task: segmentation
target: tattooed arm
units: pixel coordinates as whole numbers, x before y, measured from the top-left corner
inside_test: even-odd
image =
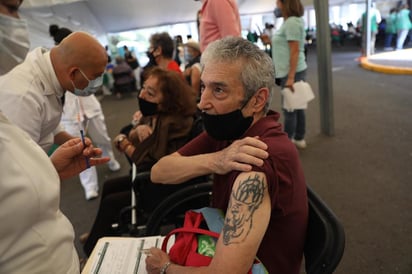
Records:
[[[232,191],[227,211],[223,230],[218,242],[215,255],[210,266],[216,270],[216,273],[247,273],[253,262],[261,242],[268,226],[271,212],[270,199],[267,188],[267,182],[265,174],[260,172],[247,172],[239,174],[235,182]]]
[[[264,173],[251,171],[253,172],[243,172],[237,177],[232,190],[231,196],[226,214],[223,230],[218,241],[215,254],[210,265],[206,267],[183,267],[172,263],[167,269],[167,274],[179,274],[194,273],[198,274],[209,273],[213,274],[220,273],[236,273],[243,274],[248,272],[252,265],[261,242],[268,226],[271,212],[270,199],[267,188],[267,181]],[[150,251],[153,255],[146,258],[146,264],[151,267],[147,268],[148,273],[159,273],[159,266],[163,265],[170,260],[165,252],[155,248],[151,248]]]

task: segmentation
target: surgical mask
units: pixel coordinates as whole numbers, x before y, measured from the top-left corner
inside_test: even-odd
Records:
[[[24,60],[29,50],[30,46],[29,37],[27,28],[27,24],[25,20],[4,15],[0,14],[0,75],[7,73],[9,71]]]
[[[95,79],[93,80],[89,80],[85,74],[79,69],[80,72],[83,76],[88,82],[88,84],[85,88],[81,89],[76,88],[73,81],[72,82],[74,89],[74,94],[78,96],[89,96],[97,92],[98,89],[102,86],[103,82],[103,74]]]
[[[226,114],[218,115],[210,115],[205,112],[202,112],[201,115],[204,125],[206,132],[213,138],[220,141],[227,140],[234,140],[239,138],[243,135],[253,122],[253,116],[248,117],[244,118],[240,108],[236,110]]]
[[[274,14],[276,18],[280,18],[283,17],[282,12],[283,11],[279,8],[275,8],[274,13]]]
[[[184,55],[184,59],[188,62],[192,61],[193,59],[193,55],[191,53],[187,52],[185,52]]]
[[[150,102],[143,99],[142,98],[138,98],[139,108],[143,116],[150,116],[154,115],[158,113],[158,104],[156,103]]]

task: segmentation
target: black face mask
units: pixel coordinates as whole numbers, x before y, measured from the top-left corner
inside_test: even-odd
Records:
[[[149,61],[147,65],[145,66],[149,67],[152,66],[156,66],[157,64],[155,59],[156,59],[153,53],[153,50],[152,52],[148,51],[147,50],[146,54],[149,59]]]
[[[253,122],[253,116],[244,118],[240,108],[234,111],[226,114],[218,115],[210,115],[204,112],[201,113],[201,114],[206,132],[213,138],[217,140],[234,140],[239,138],[243,135]]]
[[[150,116],[154,115],[158,113],[158,104],[147,101],[141,98],[138,98],[139,107],[141,112],[143,115],[144,116]]]

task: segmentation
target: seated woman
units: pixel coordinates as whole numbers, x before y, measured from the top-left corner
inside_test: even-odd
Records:
[[[184,46],[184,51],[185,61],[188,62],[183,73],[187,82],[191,85],[194,90],[197,91],[198,100],[200,100],[200,78],[201,70],[200,61],[201,53],[199,43],[192,41],[188,41]]]
[[[117,56],[115,60],[116,60],[116,64],[113,68],[112,70],[112,74],[114,79],[114,90],[116,94],[117,98],[121,98],[123,93],[124,94],[133,91],[136,89],[135,85],[136,79],[135,81],[134,73],[132,69],[121,56]]]
[[[173,71],[167,71],[155,66],[149,72],[138,98],[141,116],[138,122],[128,136],[121,134],[114,138],[115,146],[133,160],[138,172],[147,171],[162,157],[174,152],[187,142],[190,138],[196,107],[196,95],[190,86],[186,84],[180,75]],[[103,186],[101,202],[94,224],[89,234],[82,235],[80,240],[84,242],[84,251],[89,256],[98,239],[104,236],[115,236],[110,224],[118,222],[119,213],[121,209],[131,204],[131,180],[130,175],[106,181]],[[137,192],[137,206],[140,211],[149,212],[169,194],[185,186],[174,185],[170,186],[145,182],[134,187]],[[144,216],[137,214],[138,222],[143,223]]]

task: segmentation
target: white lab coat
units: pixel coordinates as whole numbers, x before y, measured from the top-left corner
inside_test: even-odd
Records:
[[[28,54],[24,62],[17,66],[8,73],[0,77],[0,85],[1,89],[0,96],[0,109],[8,118],[11,122],[27,132],[34,141],[42,147],[44,151],[48,151],[54,142],[54,135],[64,130],[59,124],[61,119],[62,107],[60,98],[63,96],[64,92],[58,80],[51,63],[50,52],[43,48],[36,48]]]
[[[0,214],[0,273],[79,273],[79,260],[74,245],[74,231],[72,225],[59,209],[60,197],[60,180],[54,167],[46,154],[25,132],[8,122],[4,115],[0,112]]]
[[[112,161],[116,161],[112,148],[111,140],[108,134],[104,116],[100,103],[94,95],[86,96],[85,97],[77,96],[70,92],[66,92],[61,124],[69,134],[80,137],[80,127],[84,128],[87,134],[92,140],[95,146],[101,148],[104,156],[109,156]],[[82,185],[86,192],[91,190],[98,191],[99,188],[98,183],[98,175],[95,167],[92,167],[80,173],[79,177]],[[79,100],[79,108],[77,105],[77,100]],[[78,115],[80,120],[80,125],[78,119]]]

